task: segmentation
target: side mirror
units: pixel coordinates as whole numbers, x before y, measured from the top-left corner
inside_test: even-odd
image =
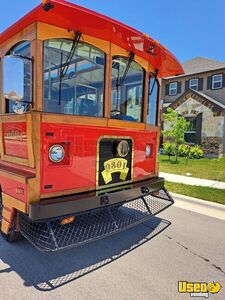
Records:
[[[3,93],[6,98],[10,100],[19,101],[21,101],[24,97],[24,61],[22,58],[13,56],[5,56],[3,60]]]

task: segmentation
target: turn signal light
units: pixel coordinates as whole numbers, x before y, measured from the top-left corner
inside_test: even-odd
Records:
[[[75,217],[73,216],[71,217],[70,217],[62,219],[60,224],[62,225],[66,225],[71,223],[75,221]]]

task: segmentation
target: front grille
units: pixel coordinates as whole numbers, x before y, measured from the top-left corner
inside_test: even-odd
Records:
[[[66,225],[61,225],[62,218],[58,219],[39,221],[33,221],[26,215],[20,212],[20,218],[19,218],[21,234],[31,242],[35,247],[41,251],[54,251],[79,246],[108,236],[129,228],[145,221],[173,204],[173,200],[169,194],[165,189],[161,189],[147,196],[123,203],[113,205],[87,212],[81,215],[77,215],[74,222]]]
[[[111,138],[105,137],[107,138],[103,138],[99,141],[98,148],[98,157],[97,162],[98,160],[97,170],[98,174],[97,179],[98,177],[97,187],[106,187],[109,185],[114,185],[118,183],[124,183],[132,179],[132,168],[133,142],[130,138],[122,137],[117,137]],[[120,157],[117,151],[117,147],[120,141],[126,141],[129,146],[129,150],[126,156]]]

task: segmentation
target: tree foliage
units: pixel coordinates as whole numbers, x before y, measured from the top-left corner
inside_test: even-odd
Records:
[[[166,113],[163,114],[163,119],[168,128],[169,129],[164,130],[163,133],[164,137],[167,137],[169,141],[175,144],[175,150],[176,162],[178,159],[178,153],[179,145],[183,144],[185,142],[184,138],[184,134],[186,130],[187,131],[190,124],[183,116],[179,115],[179,113],[174,110],[168,107]]]

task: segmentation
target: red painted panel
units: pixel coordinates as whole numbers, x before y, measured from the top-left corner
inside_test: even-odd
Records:
[[[3,127],[4,147],[4,152],[5,154],[22,158],[28,158],[28,154],[27,133],[27,127],[26,122],[12,122],[8,123],[3,123]]]
[[[3,193],[7,194],[15,198],[24,202],[26,202],[27,198],[27,195],[26,184],[20,183],[14,180],[6,178],[7,177],[1,176],[0,177],[0,182],[1,188]],[[23,193],[20,192],[24,191],[23,192]]]
[[[41,183],[41,192],[42,194],[79,188],[91,188],[95,189],[96,185],[96,169],[97,147],[98,140],[102,136],[122,136],[134,138],[134,162],[133,175],[134,179],[142,179],[145,175],[154,174],[155,170],[156,150],[156,132],[136,131],[127,129],[126,130],[98,127],[93,127],[74,125],[54,124],[42,123],[42,148],[41,171],[42,176]],[[66,159],[58,164],[52,163],[49,159],[48,155],[49,149],[53,144],[60,144],[65,147],[66,155]],[[152,155],[147,159],[145,151],[147,143],[152,146]],[[53,136],[46,136],[46,132],[52,132]]]

